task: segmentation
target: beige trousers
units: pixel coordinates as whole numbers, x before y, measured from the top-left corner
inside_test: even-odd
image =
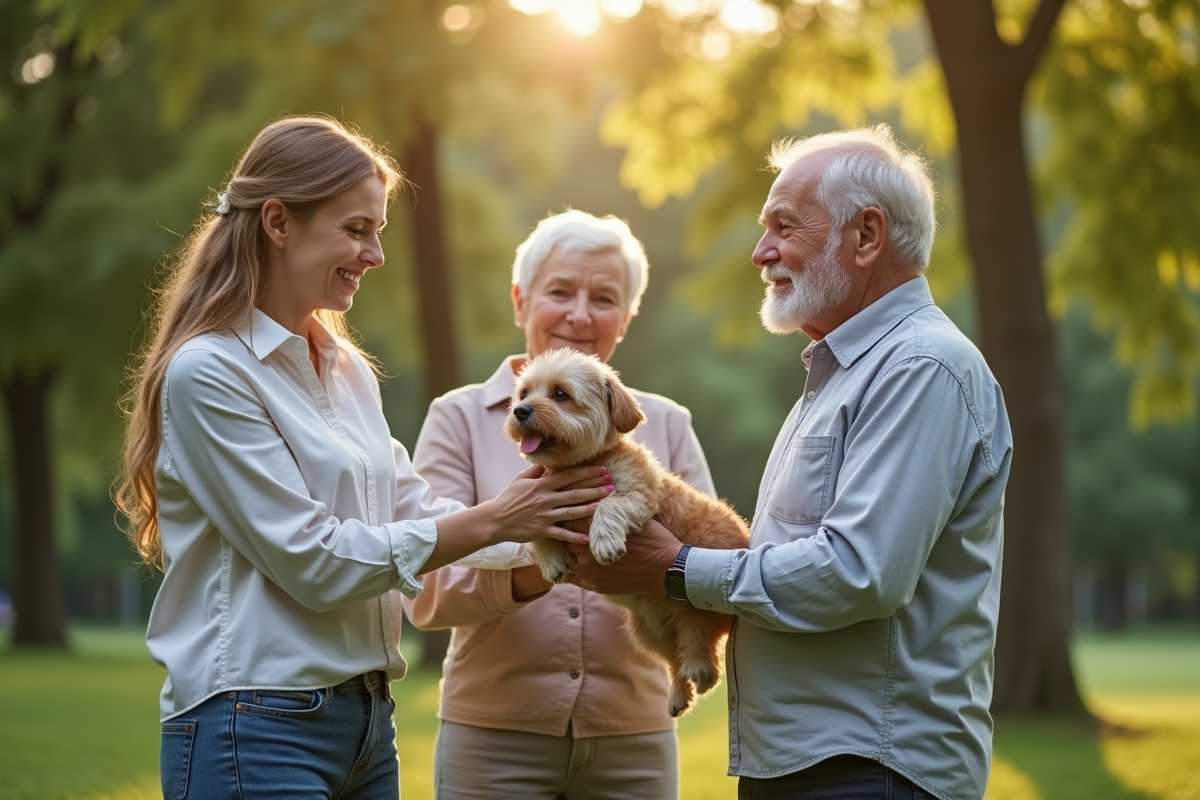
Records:
[[[677,739],[674,731],[574,739],[570,734],[560,737],[506,730],[492,729],[441,721],[437,737],[434,770],[436,800],[661,800],[678,800]]]

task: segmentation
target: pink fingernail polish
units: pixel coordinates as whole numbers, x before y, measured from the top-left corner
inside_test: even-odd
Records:
[[[604,487],[609,493],[611,493],[615,491],[615,487],[611,485],[608,485]]]

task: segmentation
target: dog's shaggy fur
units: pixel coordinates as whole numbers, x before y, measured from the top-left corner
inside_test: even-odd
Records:
[[[564,349],[544,353],[520,371],[504,433],[520,445],[524,458],[553,472],[583,465],[603,464],[612,472],[615,492],[599,502],[589,530],[589,548],[599,564],[610,565],[626,553],[626,536],[635,533],[654,516],[683,543],[706,548],[729,549],[746,547],[749,537],[745,523],[729,506],[700,492],[662,468],[648,449],[632,440],[630,434],[645,418],[635,398],[621,385],[616,372],[595,357]],[[732,617],[658,595],[629,595],[608,598],[627,610],[627,629],[636,643],[666,665],[670,679],[669,712],[676,717],[690,709],[697,693],[704,696],[719,683],[725,642]],[[533,558],[548,581],[560,582],[570,569],[564,543],[554,540],[540,540],[532,544]]]

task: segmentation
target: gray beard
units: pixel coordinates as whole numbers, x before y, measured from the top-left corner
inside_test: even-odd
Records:
[[[760,316],[763,326],[770,332],[782,335],[800,330],[802,325],[810,323],[823,312],[843,302],[850,295],[851,279],[838,263],[837,251],[841,242],[840,237],[830,236],[823,251],[809,262],[801,273],[797,274],[780,262],[763,269],[764,278],[769,279],[788,277],[792,282],[791,289],[781,294],[769,287],[760,308]]]

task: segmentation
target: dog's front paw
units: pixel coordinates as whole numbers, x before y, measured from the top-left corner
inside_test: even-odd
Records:
[[[613,514],[602,504],[593,518],[589,531],[589,549],[598,563],[605,566],[611,565],[626,553],[626,526],[619,517]]]
[[[562,582],[570,570],[570,566],[566,549],[561,543],[545,541],[534,542],[532,550],[532,556],[535,563],[539,568],[544,579],[555,584]]]
[[[598,563],[605,566],[611,565],[625,555],[627,547],[623,535],[615,536],[610,534],[600,535],[593,532],[589,536],[589,548]]]

